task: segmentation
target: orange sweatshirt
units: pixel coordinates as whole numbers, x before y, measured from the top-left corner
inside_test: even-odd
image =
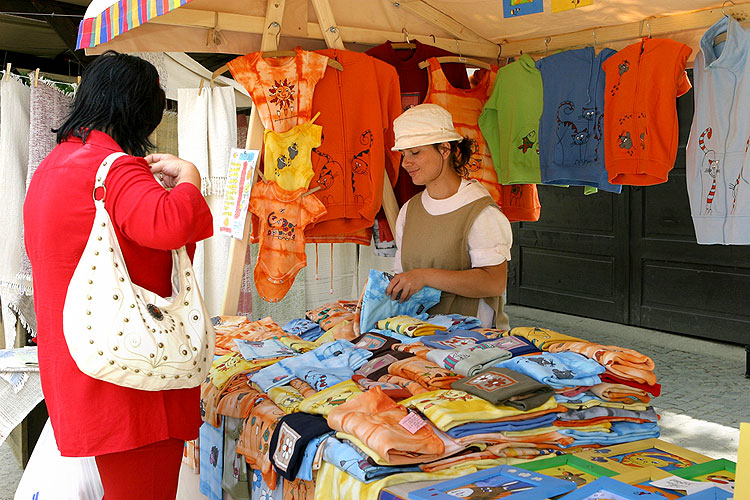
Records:
[[[323,78],[317,83],[313,97],[312,114],[321,113],[316,123],[323,126],[323,138],[320,146],[313,150],[312,159],[314,175],[309,187],[321,186],[316,195],[326,207],[328,213],[306,229],[305,234],[308,243],[331,241],[330,236],[350,234],[371,227],[382,202],[383,172],[387,171],[392,184],[396,183],[401,154],[390,150],[394,140],[392,122],[401,113],[399,80],[396,70],[388,64],[362,53],[332,49],[316,51],[341,63],[345,67],[342,72],[328,67]],[[353,242],[362,243],[359,238]]]
[[[604,127],[605,150],[605,164],[611,184],[650,185],[666,182],[668,174],[675,162],[678,143],[678,125],[675,99],[690,90],[691,86],[685,70],[686,63],[691,51],[689,47],[673,40],[646,38],[623,49],[605,61],[601,66],[606,75]]]

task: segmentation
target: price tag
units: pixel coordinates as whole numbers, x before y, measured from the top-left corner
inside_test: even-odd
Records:
[[[408,415],[403,418],[399,421],[399,424],[413,434],[426,425],[426,423],[423,418],[415,412],[409,411]]]

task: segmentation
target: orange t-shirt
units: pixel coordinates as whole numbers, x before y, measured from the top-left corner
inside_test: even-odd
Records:
[[[296,125],[310,121],[312,114],[312,99],[315,86],[325,73],[328,57],[314,52],[305,51],[297,47],[295,57],[275,58],[263,58],[261,52],[250,53],[236,58],[227,64],[234,79],[245,87],[250,93],[254,104],[257,108],[264,128],[278,132],[286,132]]]
[[[430,79],[428,92],[425,102],[437,104],[448,110],[452,115],[455,128],[458,133],[475,141],[474,151],[463,176],[480,181],[510,221],[535,221],[539,219],[540,207],[536,186],[532,184],[519,184],[504,186],[499,184],[496,171],[493,164],[488,145],[481,133],[478,123],[484,105],[491,95],[498,69],[493,65],[491,71],[482,71],[474,86],[470,89],[459,89],[452,86],[445,76],[437,59],[428,58]]]
[[[260,245],[258,259],[254,273],[256,288],[262,299],[271,302],[278,302],[283,298],[291,286],[298,271],[306,265],[306,260],[304,230],[305,226],[321,217],[326,211],[325,207],[314,195],[302,196],[307,190],[303,188],[292,191],[285,191],[274,182],[258,182],[252,189],[250,201],[250,211],[260,219]]]

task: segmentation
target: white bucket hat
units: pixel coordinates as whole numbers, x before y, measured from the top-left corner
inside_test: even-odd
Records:
[[[457,133],[454,127],[451,114],[441,106],[434,104],[420,104],[407,110],[394,120],[393,124],[395,139],[395,144],[392,150],[397,151],[425,145],[462,140],[463,136]]]

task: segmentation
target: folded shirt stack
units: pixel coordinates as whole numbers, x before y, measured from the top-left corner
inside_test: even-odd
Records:
[[[512,355],[509,351],[494,347],[486,347],[482,344],[479,344],[475,347],[466,349],[452,350],[441,350],[435,349],[427,354],[427,360],[444,367],[463,376],[472,376],[482,371],[486,368],[506,359],[509,359]]]
[[[470,393],[496,405],[510,406],[523,411],[529,411],[545,403],[555,394],[552,388],[516,371],[498,367],[492,367],[478,374],[464,378],[451,384],[452,388]]]
[[[655,365],[651,358],[634,350],[615,346],[609,346],[583,341],[564,341],[550,344],[548,351],[553,352],[561,352],[568,351],[578,353],[601,364],[610,373],[621,378],[639,383],[651,385],[656,384],[656,377],[653,371]]]
[[[545,352],[539,355],[518,357],[500,362],[494,366],[511,369],[524,374],[555,389],[562,389],[580,386],[591,386],[602,383],[598,375],[606,370],[597,362],[576,353],[570,352],[553,353]]]

